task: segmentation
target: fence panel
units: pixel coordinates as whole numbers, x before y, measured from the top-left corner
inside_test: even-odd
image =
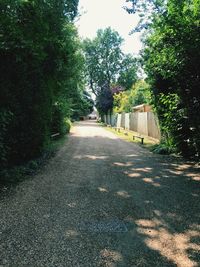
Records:
[[[122,113],[121,116],[121,127],[124,128],[125,128],[125,113]]]
[[[130,113],[126,113],[125,116],[125,129],[128,130],[130,129]]]
[[[118,128],[121,127],[121,118],[122,118],[121,114],[118,114],[117,119],[117,126]]]
[[[148,127],[147,116],[147,112],[141,112],[143,113],[138,112],[138,121],[137,132],[141,134],[147,135],[148,137]]]
[[[104,122],[105,123],[107,124],[107,116],[105,115],[103,116]]]
[[[148,112],[147,114],[148,118],[148,135],[152,137],[160,140],[161,136],[160,131],[158,119],[156,115],[152,112]]]
[[[131,130],[150,137],[160,140],[161,136],[157,116],[152,112],[135,112],[133,113],[129,113],[115,114],[104,116],[105,121],[107,124],[111,124],[112,126],[121,127],[122,127],[127,130]]]
[[[112,114],[111,117],[111,126],[116,127],[117,125],[117,120],[118,114]]]
[[[131,113],[130,116],[130,130],[135,131],[137,132],[138,128],[138,113]]]

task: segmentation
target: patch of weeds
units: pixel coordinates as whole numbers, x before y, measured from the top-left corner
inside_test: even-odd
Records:
[[[50,142],[46,149],[46,153],[55,153],[63,144],[64,146],[64,144],[67,139],[67,135],[66,135],[56,138]]]
[[[157,154],[166,155],[170,155],[176,153],[176,152],[175,148],[169,146],[165,143],[159,143],[161,144],[156,144],[152,146],[150,150],[154,153]]]
[[[100,120],[98,121],[97,119],[97,123],[101,126],[106,127],[108,125]]]

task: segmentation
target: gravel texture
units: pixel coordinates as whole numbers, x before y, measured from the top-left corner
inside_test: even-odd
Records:
[[[70,135],[68,140],[55,157],[51,159],[39,174],[19,184],[0,199],[0,267],[101,267],[133,267],[138,266],[163,267],[167,266],[190,267],[200,266],[200,216],[199,207],[200,173],[198,168],[189,163],[166,156],[155,155],[135,144],[124,141],[95,123],[86,121],[77,124]]]

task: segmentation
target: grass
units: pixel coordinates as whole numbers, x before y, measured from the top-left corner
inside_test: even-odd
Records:
[[[64,144],[67,139],[68,135],[64,135],[64,136],[57,138],[56,138],[50,142],[49,146],[47,147],[47,151],[51,153],[51,152],[54,153]]]
[[[156,140],[146,136],[141,136],[144,137],[144,143],[142,146],[141,141],[139,138],[135,138],[133,141],[133,135],[140,136],[137,132],[124,130],[120,130],[120,132],[111,127],[109,127],[104,124],[101,125],[104,127],[105,127],[105,129],[115,134],[121,138],[122,139],[132,143],[136,143],[141,146],[149,149],[150,151],[154,145],[159,143],[160,142]]]

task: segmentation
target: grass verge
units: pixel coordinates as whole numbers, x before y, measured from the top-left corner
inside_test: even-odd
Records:
[[[103,127],[105,127],[105,129],[115,134],[121,138],[122,139],[132,143],[136,143],[142,147],[146,148],[150,150],[157,144],[160,142],[158,141],[153,139],[146,136],[142,136],[144,137],[144,144],[141,144],[141,140],[139,138],[135,138],[133,141],[133,135],[140,135],[136,132],[123,130],[120,130],[120,132],[116,131],[114,128],[108,127],[107,126],[102,124]]]

